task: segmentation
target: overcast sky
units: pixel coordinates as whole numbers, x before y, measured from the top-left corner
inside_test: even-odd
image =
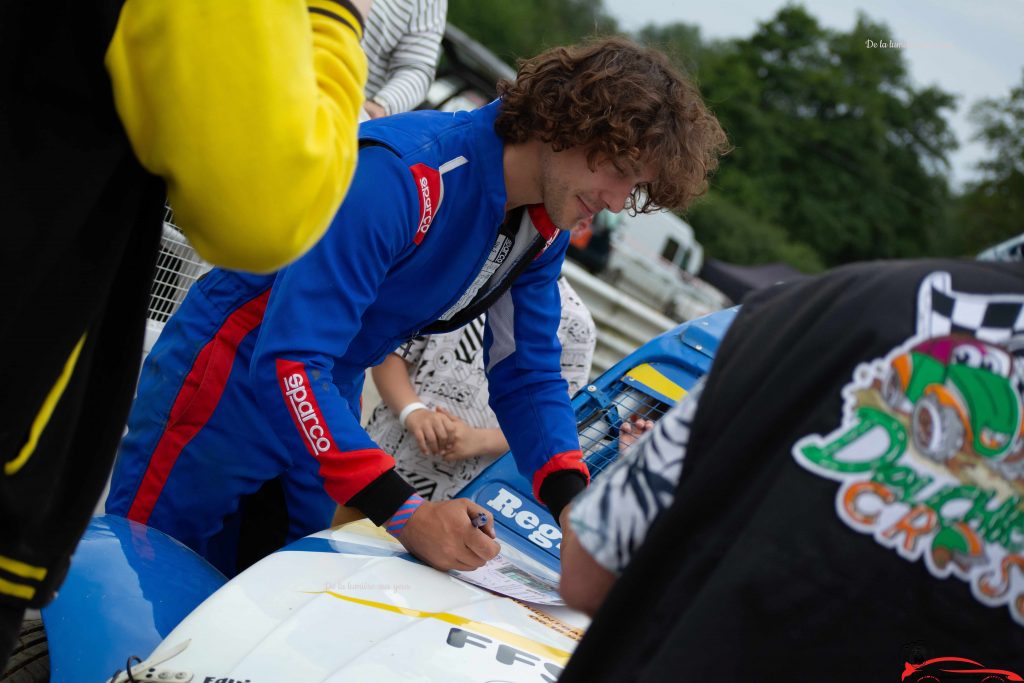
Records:
[[[973,176],[973,164],[987,155],[984,146],[968,141],[974,130],[965,117],[970,105],[984,97],[1005,97],[1012,86],[1020,83],[1024,64],[1024,0],[808,0],[801,4],[826,27],[847,31],[853,28],[859,9],[874,21],[888,24],[897,41],[907,45],[903,49],[914,83],[919,86],[936,84],[946,91],[960,96],[958,111],[951,116],[952,127],[962,147],[951,156],[954,182],[958,183]],[[680,21],[698,25],[704,38],[748,37],[756,30],[758,23],[770,19],[785,2],[778,0],[706,0],[699,2],[680,0],[604,0],[606,8],[628,30],[633,31],[648,23],[663,24]]]

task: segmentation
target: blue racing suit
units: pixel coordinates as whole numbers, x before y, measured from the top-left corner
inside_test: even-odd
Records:
[[[523,473],[532,478],[537,496],[557,511],[585,484],[587,476],[560,367],[558,279],[569,235],[556,229],[540,205],[506,216],[502,142],[493,126],[500,100],[472,113],[413,112],[364,123],[358,167],[348,194],[322,241],[299,260],[275,274],[260,276],[216,269],[194,285],[147,358],[114,474],[106,510],[164,530],[203,554],[224,520],[237,510],[239,499],[275,477],[284,481],[290,540],[328,526],[335,502],[356,507],[378,524],[389,518],[414,490],[394,471],[394,461],[361,429],[359,400],[365,371],[412,336],[457,328],[488,308],[485,351],[491,403]]]

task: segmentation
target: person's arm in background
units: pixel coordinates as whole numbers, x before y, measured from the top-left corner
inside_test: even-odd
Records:
[[[561,317],[557,334],[561,344],[561,374],[568,384],[570,397],[588,383],[596,341],[596,328],[590,312],[564,277],[558,279],[561,308]],[[451,446],[441,455],[446,461],[458,460],[481,456],[494,458],[509,451],[509,444],[500,428],[474,428],[438,406],[438,411],[450,417],[454,425]]]
[[[562,570],[559,590],[567,605],[591,616],[595,614],[618,576],[625,568],[659,515],[672,504],[682,471],[690,430],[703,385],[702,380],[631,449],[623,455],[564,511],[562,520],[563,538],[561,553]],[[630,446],[637,430],[627,423],[620,434],[620,451]],[[650,429],[649,423],[640,426],[641,433]]]
[[[561,562],[561,572],[559,584],[559,592],[566,605],[593,618],[617,579],[617,574],[605,568],[582,546],[571,524],[571,505],[564,509],[560,522],[563,535],[560,552]]]
[[[413,408],[407,413],[403,426],[416,440],[421,451],[425,454],[440,457],[447,461],[461,460],[477,456],[494,457],[508,451],[508,445],[499,428],[488,429],[474,428],[440,406],[432,409],[422,403],[409,378],[410,359],[418,356],[419,347],[411,351],[412,356],[405,357],[405,346],[398,352],[390,354],[382,363],[371,369],[371,376],[383,402],[395,416],[400,416],[408,408]],[[416,347],[419,339],[409,344]]]
[[[438,405],[437,411],[449,418],[452,424],[451,430],[452,434],[449,445],[441,454],[442,459],[451,462],[481,456],[487,458],[493,458],[503,454],[509,450],[509,445],[500,428],[475,428]]]
[[[322,236],[351,182],[357,158],[357,119],[362,103],[367,64],[359,42],[370,1],[194,0],[125,0],[106,57],[117,110],[138,159],[147,170],[164,178],[176,220],[202,257],[220,266],[260,272],[273,271],[302,254]]]
[[[371,369],[371,376],[383,402],[400,419],[402,426],[415,438],[420,449],[424,454],[438,456],[450,446],[453,428],[448,416],[431,409],[422,403],[409,379],[409,362],[397,353],[392,353],[380,364]],[[405,420],[400,418],[405,412]]]
[[[447,14],[447,0],[413,0],[409,25],[388,57],[386,83],[366,104],[367,113],[373,118],[412,110],[424,100],[435,75]],[[368,35],[365,40],[370,41],[377,39],[372,35]]]

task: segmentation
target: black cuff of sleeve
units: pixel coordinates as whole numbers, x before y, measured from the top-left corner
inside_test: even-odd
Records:
[[[350,11],[359,23],[360,33],[365,29],[365,24],[367,17],[362,16],[362,14],[350,0],[335,0],[333,1]]]
[[[365,487],[348,501],[347,505],[357,508],[371,520],[375,525],[380,526],[392,516],[398,509],[416,490],[409,484],[392,468],[382,474]]]
[[[563,470],[551,474],[546,477],[540,487],[541,502],[547,505],[557,524],[562,511],[571,501],[575,496],[586,488],[586,480],[582,474],[575,470]]]
[[[309,12],[326,16],[346,25],[359,35],[363,34],[365,27],[365,23],[366,17],[363,17],[361,13],[351,1],[347,0],[330,0],[349,11],[355,19],[358,24],[358,29],[343,17],[333,12],[320,8],[309,8]]]

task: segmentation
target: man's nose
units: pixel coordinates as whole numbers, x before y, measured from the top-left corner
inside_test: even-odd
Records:
[[[608,210],[613,213],[618,213],[622,211],[634,188],[634,185],[630,183],[622,183],[608,189],[600,194],[601,201]]]

